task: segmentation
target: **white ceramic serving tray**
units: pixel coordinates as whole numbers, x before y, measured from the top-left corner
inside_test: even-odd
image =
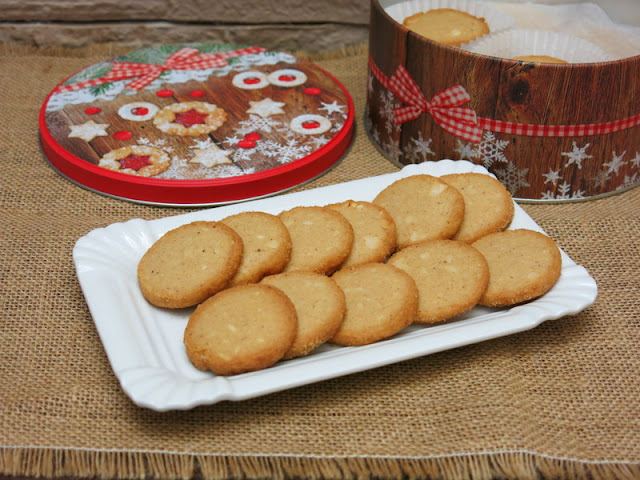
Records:
[[[95,324],[113,369],[124,391],[137,405],[160,411],[191,408],[224,400],[242,400],[361,371],[534,328],[545,321],[576,314],[591,305],[597,296],[597,284],[584,268],[577,265],[563,252],[561,278],[545,296],[528,303],[505,309],[476,308],[445,324],[431,326],[412,325],[390,339],[362,347],[341,347],[325,344],[306,357],[281,362],[261,371],[226,377],[196,370],[190,363],[183,348],[183,332],[192,309],[172,311],[154,307],[145,301],[137,285],[136,268],[141,255],[164,233],[180,225],[197,220],[217,220],[242,211],[262,211],[273,214],[301,205],[323,205],[350,199],[371,201],[383,188],[400,178],[417,174],[441,175],[450,173],[477,172],[489,174],[483,167],[464,161],[445,160],[406,166],[399,172],[296,193],[203,210],[150,221],[137,219],[94,230],[77,241],[73,253],[78,278]],[[516,204],[511,228],[527,228],[541,231],[540,227]]]

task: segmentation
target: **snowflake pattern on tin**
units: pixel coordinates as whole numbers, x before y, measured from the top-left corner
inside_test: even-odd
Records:
[[[300,142],[294,139],[289,139],[286,144],[282,144],[272,141],[261,142],[257,148],[259,152],[270,158],[273,158],[280,163],[288,163],[302,157],[311,151],[311,146],[301,144]]]
[[[422,133],[419,133],[417,138],[412,138],[407,146],[403,150],[403,158],[410,163],[419,163],[428,160],[428,156],[434,156],[435,152],[431,149],[432,139],[424,139]]]
[[[624,190],[628,188],[630,188],[637,185],[640,181],[640,176],[638,172],[635,172],[631,175],[625,175],[622,184],[615,190]]]
[[[514,163],[508,162],[506,166],[503,168],[495,170],[495,174],[501,182],[505,184],[510,193],[515,196],[519,188],[524,187],[529,187],[530,185],[527,181],[527,179],[529,168],[518,169]]]
[[[504,153],[505,149],[509,146],[510,141],[497,139],[494,133],[489,131],[485,131],[480,142],[476,144],[465,142],[457,139],[457,146],[454,151],[459,154],[459,159],[474,160],[479,160],[485,168],[489,169],[496,163],[507,163],[509,162]]]
[[[575,141],[572,141],[572,152],[562,152],[561,155],[567,157],[568,159],[565,164],[565,168],[573,164],[575,164],[579,170],[582,168],[582,162],[587,159],[592,158],[592,156],[586,153],[587,148],[592,144],[588,143],[580,148]]]
[[[618,174],[620,168],[626,164],[626,161],[624,161],[624,156],[626,155],[626,151],[619,155],[617,155],[616,151],[613,151],[613,157],[611,161],[603,164],[606,169],[606,171],[609,175],[614,174]]]
[[[391,138],[390,140],[382,144],[382,147],[392,161],[399,162],[402,156],[402,152],[397,142],[393,141]]]
[[[571,192],[571,184],[564,182],[559,185],[556,192],[547,191],[542,193],[541,200],[576,200],[584,198],[584,192],[581,190]]]
[[[562,178],[559,174],[559,170],[555,170],[551,169],[548,173],[541,175],[546,178],[545,179],[545,184],[550,183],[555,186]]]
[[[169,145],[165,139],[156,139],[154,142],[145,137],[137,138],[137,144],[145,146],[149,146],[161,149],[169,153],[173,152],[174,148]]]
[[[251,114],[248,119],[238,122],[240,128],[237,128],[235,133],[241,136],[251,133],[260,131],[270,133],[284,125],[283,123],[269,117],[262,117],[258,115]]]
[[[325,136],[321,135],[322,136],[312,136],[308,139],[314,149],[317,149],[327,144],[330,140],[330,139]]]
[[[251,160],[258,151],[258,147],[252,148],[239,148],[234,151],[231,156],[234,162],[245,161]]]
[[[341,116],[345,117],[346,116],[343,110],[347,106],[338,104],[335,100],[330,104],[323,102],[321,102],[322,106],[318,109],[320,110],[324,110],[328,116],[329,115],[336,113],[341,114]]]
[[[386,90],[380,93],[381,109],[381,113],[383,118],[384,124],[387,134],[391,135],[396,132],[399,127],[395,122],[394,109],[401,105],[396,101],[396,98],[390,91]]]

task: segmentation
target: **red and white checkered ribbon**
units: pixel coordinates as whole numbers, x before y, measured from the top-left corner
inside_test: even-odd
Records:
[[[479,117],[479,122],[483,129],[495,132],[526,136],[551,137],[573,137],[608,134],[613,133],[634,127],[640,125],[640,114],[622,119],[609,122],[589,124],[569,125],[548,125],[522,124],[495,120]]]
[[[471,98],[465,89],[459,85],[445,89],[434,96],[431,101],[427,101],[405,68],[401,65],[390,79],[390,90],[408,106],[393,109],[396,123],[400,124],[416,118],[424,111],[429,112],[437,123],[444,129],[457,136],[473,142],[481,141],[482,129],[478,125],[478,121],[474,110],[460,106],[469,102]]]
[[[390,78],[386,77],[373,62],[370,62],[371,69],[378,80],[397,97],[404,102],[406,106],[395,108],[394,113],[395,123],[401,124],[419,117],[424,112],[429,112],[434,119],[442,128],[459,137],[472,142],[480,142],[482,135],[482,129],[479,124],[474,110],[460,106],[469,102],[471,98],[464,88],[460,85],[449,88],[437,94],[428,102],[404,66],[400,66]]]
[[[157,78],[166,70],[192,70],[205,69],[226,66],[228,58],[260,52],[266,49],[258,47],[249,47],[225,52],[199,54],[197,49],[189,48],[183,48],[170,55],[162,65],[126,62],[113,62],[111,71],[105,76],[95,79],[62,86],[55,89],[54,93],[68,92],[125,79],[137,78],[126,86],[138,91]]]
[[[369,64],[371,72],[381,84],[407,105],[394,109],[395,123],[400,124],[416,118],[426,111],[430,113],[434,119],[441,127],[460,138],[476,143],[480,141],[484,130],[515,135],[545,137],[572,137],[608,134],[634,127],[640,125],[640,114],[614,121],[592,124],[570,125],[552,125],[524,124],[477,117],[473,109],[459,107],[472,99],[461,85],[451,87],[435,95],[431,101],[427,101],[421,90],[402,64],[391,77],[386,77],[370,57]]]

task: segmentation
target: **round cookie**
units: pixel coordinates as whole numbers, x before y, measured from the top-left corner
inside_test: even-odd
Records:
[[[568,62],[562,59],[546,55],[524,55],[522,56],[518,56],[513,58],[513,60],[535,63],[550,63],[563,64],[567,64]]]
[[[411,176],[398,180],[385,188],[377,195],[373,202],[388,211],[396,225],[398,241],[398,248],[404,248],[409,245],[432,239],[447,239],[456,234],[464,218],[464,198],[457,190],[438,178],[424,174]]]
[[[327,274],[333,273],[344,261],[351,251],[354,236],[352,226],[345,217],[338,212],[327,207],[309,206],[301,206],[282,212],[279,216],[289,231],[292,243],[291,259],[283,271],[309,271]]]
[[[562,261],[560,252],[554,241],[549,237],[536,231],[524,229],[500,231],[486,236],[471,244],[483,254],[487,261],[490,274],[489,285],[479,303],[486,306],[497,307],[512,305],[536,298],[547,292],[557,281],[561,273]]]
[[[148,102],[133,102],[124,105],[118,109],[118,114],[122,119],[140,122],[148,121],[152,119],[158,111],[160,109],[155,105]]]
[[[328,132],[333,126],[331,121],[326,117],[315,114],[303,114],[292,119],[289,126],[295,133],[306,135],[317,135]]]
[[[98,166],[114,171],[131,175],[146,177],[152,177],[160,174],[169,168],[171,161],[169,155],[164,151],[155,147],[140,145],[131,145],[112,150],[104,155],[99,161]]]
[[[222,223],[232,228],[242,239],[244,247],[242,260],[238,270],[228,286],[259,282],[265,275],[275,274],[281,272],[289,261],[291,253],[291,240],[287,229],[281,219],[274,215],[262,212],[243,212],[221,219]]]
[[[418,304],[418,290],[413,279],[406,273],[394,266],[380,263],[371,263],[344,268],[338,271],[332,277],[344,292],[346,301],[346,314],[340,327],[331,340],[335,344],[347,346],[366,345],[390,337],[399,332],[414,321]]]
[[[145,298],[154,305],[167,308],[184,308],[198,304],[225,287],[236,272],[240,264],[243,248],[242,238],[229,227],[219,222],[197,221],[171,230],[158,239],[143,256],[138,264],[137,273],[140,288]]]
[[[352,225],[354,232],[354,239],[351,252],[341,267],[374,262],[383,262],[395,251],[397,243],[397,236],[395,224],[389,213],[381,207],[370,202],[349,200],[341,203],[333,204],[327,206],[342,214]]]
[[[404,19],[403,24],[409,29],[425,37],[443,44],[451,46],[458,46],[491,32],[484,18],[480,18],[463,11],[450,8],[438,8],[412,15]]]
[[[260,283],[270,285],[280,289],[288,296],[295,306],[298,320],[298,328],[296,338],[291,346],[284,355],[283,359],[288,359],[306,355],[314,349],[329,340],[334,335],[341,324],[346,311],[345,296],[342,290],[333,279],[322,274],[298,271],[278,274],[265,277]]]
[[[194,366],[201,370],[210,370],[219,375],[231,375],[263,369],[271,366],[281,359],[294,340],[297,328],[297,319],[295,309],[289,298],[280,290],[269,285],[254,284],[234,287],[224,290],[199,305],[189,319],[184,334],[184,342],[187,355]]]
[[[514,214],[514,203],[511,195],[504,185],[493,176],[472,172],[467,173],[444,175],[439,178],[458,190],[464,198],[465,210],[462,224],[452,239],[471,243],[485,235],[503,230],[510,224]]]
[[[489,269],[486,261],[480,252],[468,244],[453,240],[432,240],[407,247],[393,255],[388,262],[404,271],[414,279],[419,292],[419,302],[416,322],[432,323],[446,320],[466,312],[476,306],[487,287],[489,280]]]
[[[154,116],[153,123],[157,128],[163,132],[174,135],[185,136],[200,136],[217,130],[227,119],[227,113],[221,108],[215,105],[203,102],[192,101],[176,103],[166,106]]]

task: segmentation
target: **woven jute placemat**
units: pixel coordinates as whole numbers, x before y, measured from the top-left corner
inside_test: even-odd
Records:
[[[584,266],[599,284],[597,303],[576,316],[551,321],[526,332],[242,402],[224,402],[187,411],[161,413],[136,407],[121,389],[111,369],[76,279],[71,253],[76,240],[93,229],[134,218],[152,219],[182,213],[186,210],[141,205],[102,196],[78,187],[57,174],[44,159],[38,143],[38,111],[45,97],[63,77],[120,52],[106,45],[80,51],[46,51],[6,46],[0,49],[1,268],[0,377],[0,474],[20,476],[76,476],[176,478],[287,478],[431,477],[456,478],[640,478],[640,316],[640,188],[598,200],[567,204],[522,205],[576,262]],[[315,59],[318,64],[338,77],[353,94],[359,123],[354,144],[341,164],[303,189],[396,171],[369,142],[361,126],[365,100],[367,54],[364,48]]]

